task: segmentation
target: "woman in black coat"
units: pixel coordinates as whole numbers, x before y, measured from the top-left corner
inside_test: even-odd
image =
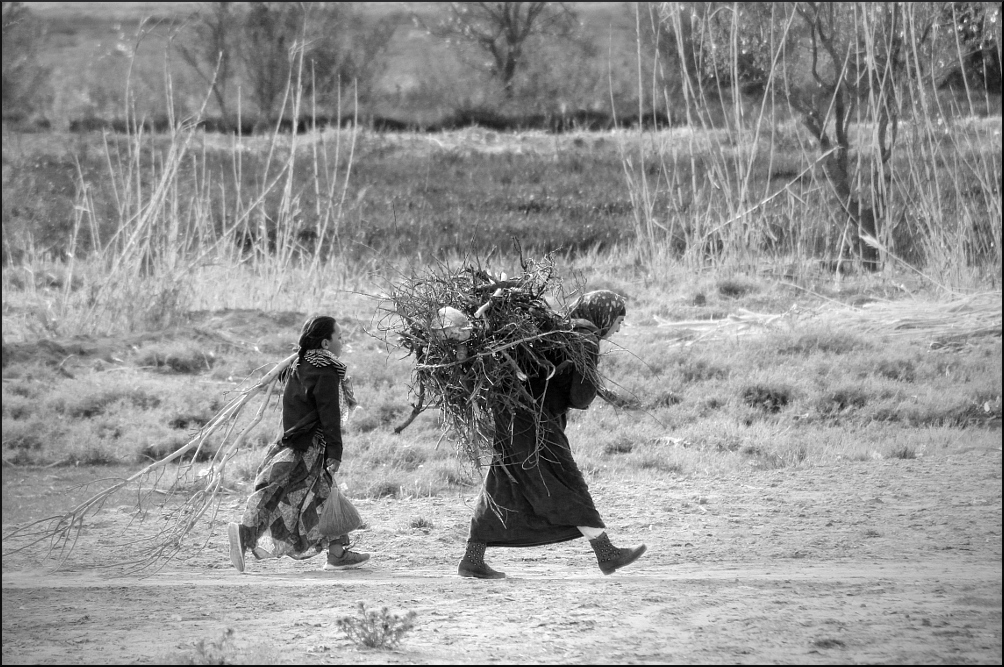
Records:
[[[596,509],[586,483],[572,455],[565,431],[568,409],[587,409],[599,389],[571,365],[556,358],[548,360],[558,368],[565,368],[549,378],[539,376],[528,379],[528,389],[540,407],[537,417],[526,409],[495,417],[503,422],[497,430],[495,448],[498,460],[490,467],[471,523],[466,552],[458,567],[459,576],[489,579],[504,578],[505,574],[489,567],[483,559],[487,546],[528,547],[562,542],[584,536],[589,539],[602,573],[608,574],[637,560],[646,550],[645,544],[627,549],[613,546],[605,531],[605,525]],[[599,291],[585,294],[569,313],[579,331],[592,338],[594,349],[592,363],[596,362],[599,340],[609,337],[619,329],[626,313],[623,299],[613,292]]]
[[[307,320],[301,331],[298,356],[287,375],[282,404],[283,436],[269,448],[256,474],[254,492],[249,498],[241,522],[228,524],[231,562],[239,572],[245,571],[245,552],[250,549],[256,558],[288,556],[295,559],[308,558],[328,549],[324,570],[340,570],[359,566],[369,558],[368,554],[350,551],[348,535],[333,536],[321,534],[318,526],[320,510],[330,493],[334,473],[339,470],[343,452],[341,427],[343,407],[339,399],[353,406],[354,400],[345,364],[338,359],[342,346],[340,327],[332,317],[318,316]]]

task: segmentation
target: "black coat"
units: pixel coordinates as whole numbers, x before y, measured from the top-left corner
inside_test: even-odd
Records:
[[[282,445],[303,452],[310,447],[316,432],[320,431],[326,446],[325,459],[341,461],[343,452],[339,398],[340,384],[345,375],[346,368],[341,364],[317,367],[306,361],[299,363],[295,371],[290,374],[283,395],[283,430]]]
[[[548,380],[543,374],[529,379],[528,388],[540,406],[539,422],[529,410],[518,410],[511,416],[511,429],[506,415],[497,429],[495,445],[498,459],[489,470],[471,522],[469,540],[493,547],[503,546],[522,547],[556,543],[581,537],[578,525],[604,529],[605,525],[596,509],[586,483],[574,459],[565,432],[568,408],[587,409],[597,394],[597,387],[573,367],[567,366]],[[560,354],[548,360],[558,367],[563,360]],[[582,333],[593,333],[588,328]]]

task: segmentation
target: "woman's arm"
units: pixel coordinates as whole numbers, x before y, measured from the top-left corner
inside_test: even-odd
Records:
[[[595,377],[599,340],[591,330],[576,325],[576,330],[587,339],[584,343],[587,361],[590,367],[587,375],[583,375],[574,365],[571,371],[571,379],[569,389],[569,406],[576,409],[584,409],[588,408],[597,395],[598,387],[588,378]],[[591,327],[594,331],[596,327]]]
[[[341,461],[343,449],[342,443],[341,420],[339,401],[339,387],[341,380],[341,374],[333,367],[329,367],[322,370],[318,377],[313,389],[313,395],[319,418],[320,424],[324,434],[326,445],[326,460],[331,461]]]

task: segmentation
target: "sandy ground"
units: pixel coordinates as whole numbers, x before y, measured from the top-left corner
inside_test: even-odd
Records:
[[[357,501],[369,528],[356,534],[360,549],[374,554],[365,570],[322,573],[322,559],[250,561],[247,573],[239,574],[229,565],[223,532],[217,529],[207,549],[148,578],[102,576],[90,565],[120,559],[104,536],[127,512],[111,510],[84,535],[68,571],[46,572],[21,555],[3,558],[3,664],[164,662],[192,659],[197,641],[211,642],[234,629],[229,658],[297,663],[725,663],[1001,663],[1001,452],[1000,447],[918,459],[847,462],[831,467],[754,472],[728,477],[668,478],[641,485],[596,478],[590,486],[616,544],[647,543],[650,551],[636,565],[604,578],[585,540],[545,548],[488,550],[488,561],[510,577],[490,582],[458,578],[455,570],[465,539],[471,497],[446,497]],[[337,619],[355,614],[358,601],[396,613],[416,611],[415,627],[395,651],[358,648],[338,629]],[[227,499],[224,510],[236,514],[243,498]]]

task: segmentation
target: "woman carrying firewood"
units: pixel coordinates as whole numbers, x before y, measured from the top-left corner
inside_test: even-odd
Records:
[[[256,558],[288,556],[297,560],[311,557],[327,549],[326,570],[340,570],[359,566],[369,559],[369,554],[350,551],[348,535],[323,535],[319,526],[320,510],[332,492],[333,475],[339,470],[343,452],[341,427],[343,407],[339,404],[340,395],[350,407],[355,403],[345,364],[338,359],[342,348],[342,331],[333,317],[315,316],[303,325],[298,343],[298,356],[288,370],[282,403],[283,436],[270,447],[257,471],[253,495],[249,496],[241,522],[228,524],[230,555],[234,567],[242,573],[245,568],[245,553],[250,549]]]
[[[527,378],[528,389],[537,404],[538,415],[525,408],[497,410],[494,416],[497,424],[495,444],[496,460],[490,467],[471,523],[466,552],[458,567],[459,576],[486,579],[504,578],[505,574],[491,568],[484,560],[486,547],[528,547],[562,542],[585,536],[594,550],[601,571],[607,575],[637,560],[647,550],[645,545],[629,548],[618,548],[611,544],[582,474],[574,461],[565,432],[568,408],[586,409],[597,395],[598,387],[558,351],[551,351],[553,372]],[[588,293],[573,305],[569,313],[576,330],[584,336],[592,352],[586,356],[595,367],[600,341],[619,331],[626,313],[624,300],[615,293],[603,290]]]

